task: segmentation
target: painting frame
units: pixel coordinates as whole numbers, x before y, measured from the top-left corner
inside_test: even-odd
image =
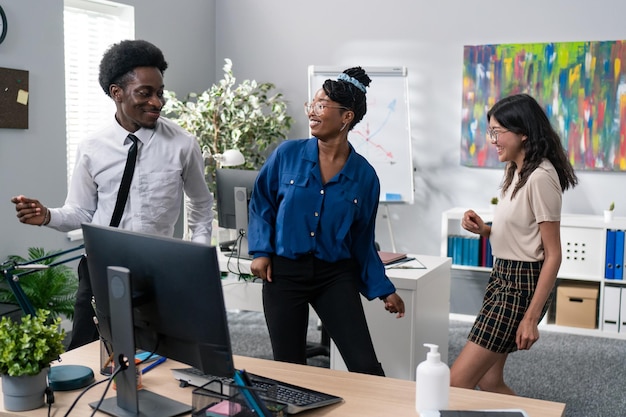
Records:
[[[519,93],[526,93],[534,97],[544,108],[554,128],[560,135],[570,161],[576,170],[615,171],[626,172],[626,40],[603,41],[468,45],[464,46],[462,115],[461,154],[461,165],[488,168],[503,167],[488,139],[486,113],[500,98]]]

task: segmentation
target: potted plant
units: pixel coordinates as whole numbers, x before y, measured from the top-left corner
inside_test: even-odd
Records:
[[[605,222],[609,222],[612,221],[613,217],[613,212],[615,207],[615,203],[613,202],[611,202],[609,206],[608,210],[604,210],[604,220]]]
[[[497,204],[498,204],[499,200],[497,197],[492,197],[490,201],[490,207],[492,211],[494,211]]]
[[[61,317],[51,318],[48,310],[38,309],[36,316],[24,315],[19,322],[14,321],[8,317],[3,317],[0,321],[0,371],[5,409],[12,411],[22,411],[38,408],[44,404],[44,393],[47,386],[47,374],[51,362],[59,357],[65,350],[63,343],[65,331],[60,329]]]
[[[75,270],[66,265],[55,265],[47,269],[29,273],[21,277],[19,281],[24,292],[35,309],[44,309],[49,311],[52,319],[61,316],[73,319],[75,297],[78,286],[78,280]],[[9,256],[8,262],[16,264],[23,264],[43,258],[48,258],[37,262],[39,264],[51,265],[57,260],[58,256],[52,256],[56,252],[47,252],[43,248],[33,247],[28,249],[28,259],[15,255]],[[13,293],[4,282],[0,282],[0,303],[18,303]]]
[[[244,169],[259,169],[264,162],[269,147],[285,139],[293,123],[293,118],[287,114],[287,104],[281,93],[270,94],[275,87],[273,83],[258,83],[253,80],[244,80],[238,86],[232,71],[232,61],[225,58],[224,78],[202,93],[190,93],[186,100],[180,101],[172,91],[165,91],[164,95],[167,100],[163,110],[172,120],[188,131],[196,136],[203,151],[213,155],[222,154],[229,149],[237,149],[245,155]],[[215,192],[214,181],[215,164],[206,164],[205,173],[211,191]]]

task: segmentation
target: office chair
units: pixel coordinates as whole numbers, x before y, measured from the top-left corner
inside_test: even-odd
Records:
[[[317,356],[330,356],[330,338],[324,327],[321,321],[317,328],[321,328],[321,337],[319,343],[313,342],[307,342],[306,357],[309,358]]]

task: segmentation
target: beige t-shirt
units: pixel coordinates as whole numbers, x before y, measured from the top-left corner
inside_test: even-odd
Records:
[[[561,216],[562,194],[558,176],[555,169],[549,160],[545,159],[530,175],[527,182],[517,193],[511,201],[511,194],[518,179],[517,172],[511,185],[496,207],[491,230],[490,239],[493,254],[496,258],[521,261],[538,261],[544,259],[544,251],[538,224],[545,221],[560,221]]]

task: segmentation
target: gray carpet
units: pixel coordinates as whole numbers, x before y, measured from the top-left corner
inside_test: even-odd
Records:
[[[566,403],[565,417],[626,417],[626,341],[543,331],[540,339],[530,351],[518,352],[510,355],[505,370],[506,381],[517,394],[522,396]],[[234,354],[271,359],[271,346],[262,314],[254,312],[229,312],[229,323]],[[471,325],[465,322],[450,321],[449,363],[453,362],[464,344]],[[309,341],[319,341],[321,336],[315,321],[311,321],[309,328]],[[309,364],[315,366],[330,367],[328,357],[319,356],[309,359]]]
[[[270,340],[264,318],[262,313],[246,311],[228,311],[229,328],[231,335],[231,341],[233,353],[238,355],[268,359],[273,359]],[[321,332],[318,328],[316,320],[310,320],[309,324],[307,341],[318,343],[321,341]],[[330,368],[330,362],[328,356],[316,356],[308,359],[308,365]]]

